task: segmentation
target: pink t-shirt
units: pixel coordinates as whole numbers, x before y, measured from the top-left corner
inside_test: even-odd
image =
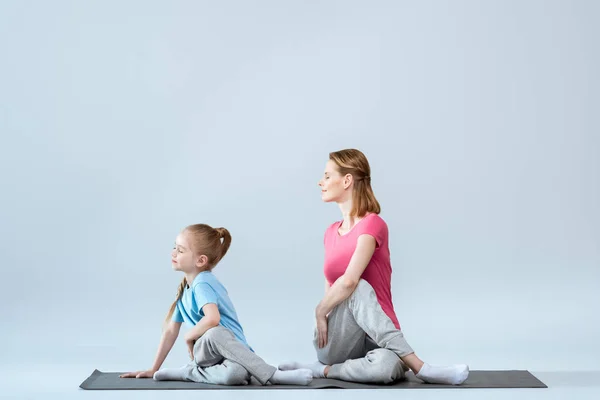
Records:
[[[329,226],[324,235],[325,254],[324,271],[325,277],[331,286],[345,272],[357,245],[358,236],[368,234],[376,238],[376,248],[373,255],[361,277],[367,281],[373,288],[376,294],[379,304],[395,325],[397,329],[401,329],[393,307],[391,291],[391,276],[392,272],[388,242],[388,227],[384,220],[378,215],[374,213],[369,213],[354,226],[350,231],[342,236],[337,232],[343,221],[336,222]]]

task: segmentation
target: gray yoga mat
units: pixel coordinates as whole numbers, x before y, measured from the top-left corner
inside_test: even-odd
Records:
[[[412,372],[408,372],[406,380],[386,385],[376,385],[355,383],[332,379],[314,379],[310,386],[274,385],[265,385],[226,386],[178,381],[155,381],[149,378],[144,379],[124,378],[119,378],[120,372],[102,372],[96,369],[79,387],[88,390],[216,390],[289,389],[323,389],[327,388],[348,389],[428,389],[451,388],[455,389],[464,388],[547,388],[547,386],[528,371],[524,370],[482,371],[471,371],[469,377],[466,382],[459,386],[432,384],[426,384],[417,379]]]

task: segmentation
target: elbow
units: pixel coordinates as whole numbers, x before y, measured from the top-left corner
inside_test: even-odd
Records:
[[[343,287],[350,290],[354,290],[358,285],[360,279],[359,279],[352,277],[346,276],[344,275],[341,284],[342,282]]]
[[[177,337],[179,335],[180,329],[180,324],[178,323],[170,322],[166,327],[163,332],[169,336],[173,336]]]
[[[176,339],[179,335],[179,329],[173,328],[167,328],[164,332],[166,336],[171,338]]]
[[[208,326],[210,328],[218,326],[220,322],[220,317],[211,317],[206,320],[207,327]]]

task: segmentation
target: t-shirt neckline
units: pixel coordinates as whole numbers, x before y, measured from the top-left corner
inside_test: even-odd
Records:
[[[337,226],[336,227],[335,232],[338,237],[344,237],[348,235],[363,221],[368,217],[374,213],[367,213],[364,217],[355,224],[349,231],[344,234],[343,235],[339,233],[339,227],[343,224],[343,220],[339,221]]]

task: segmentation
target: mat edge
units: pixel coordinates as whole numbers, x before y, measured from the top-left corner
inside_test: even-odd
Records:
[[[95,369],[90,376],[83,381],[78,387],[84,390],[96,390],[94,389],[89,389],[89,385],[95,381],[103,372],[97,369]]]

